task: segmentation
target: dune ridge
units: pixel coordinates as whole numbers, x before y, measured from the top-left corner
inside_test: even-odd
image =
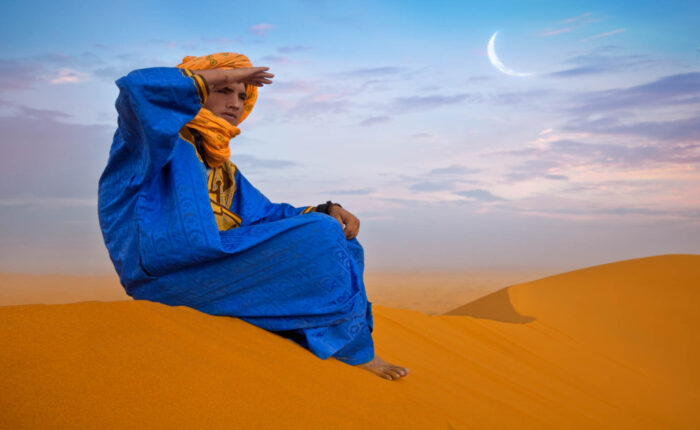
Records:
[[[398,381],[385,381],[361,369],[331,359],[322,361],[292,342],[235,318],[210,316],[186,307],[172,307],[145,301],[87,302],[53,305],[24,305],[0,307],[0,391],[0,427],[163,428],[414,428],[419,429],[588,428],[696,428],[700,425],[697,333],[700,319],[695,310],[700,302],[700,255],[663,255],[599,265],[511,286],[441,315],[374,305],[376,354],[411,368],[411,375]]]

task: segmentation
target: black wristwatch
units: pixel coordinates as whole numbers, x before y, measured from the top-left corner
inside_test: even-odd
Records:
[[[316,206],[316,211],[321,213],[330,214],[330,210],[333,205],[338,205],[336,206],[342,207],[339,203],[335,203],[330,201],[327,201],[326,203]]]

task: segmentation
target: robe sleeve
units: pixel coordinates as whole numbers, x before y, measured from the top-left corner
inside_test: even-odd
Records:
[[[136,164],[131,184],[138,185],[158,171],[171,159],[175,146],[179,141],[179,130],[196,116],[208,94],[206,82],[199,75],[193,75],[189,70],[177,68],[148,68],[133,71],[116,81],[120,92],[116,102],[116,108],[119,115],[117,133],[121,134],[127,150],[131,153],[130,159]]]
[[[241,174],[240,169],[236,169],[236,191],[231,209],[242,217],[242,225],[251,225],[275,221],[311,212],[316,208],[313,206],[309,206],[295,207],[287,203],[273,203],[248,181],[243,174]]]

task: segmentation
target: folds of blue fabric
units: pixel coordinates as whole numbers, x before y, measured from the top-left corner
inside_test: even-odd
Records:
[[[156,301],[175,306],[181,305],[188,306],[209,314],[237,317],[257,326],[292,339],[322,359],[333,356],[350,364],[363,364],[375,357],[371,334],[373,327],[371,304],[367,298],[363,281],[364,261],[363,250],[357,239],[346,240],[341,225],[334,219],[324,214],[311,213],[262,224],[241,227],[221,233],[221,241],[227,256],[152,279],[132,291],[133,298]]]

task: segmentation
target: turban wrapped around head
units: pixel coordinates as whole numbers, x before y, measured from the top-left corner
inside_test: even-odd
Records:
[[[229,140],[240,133],[240,130],[223,119],[215,115],[206,108],[202,108],[195,118],[185,126],[196,129],[202,134],[203,140],[204,157],[210,167],[218,167],[230,158]],[[247,67],[253,67],[250,61],[245,55],[234,53],[224,52],[199,57],[189,56],[184,57],[181,64],[176,67],[190,70],[221,69],[229,69]],[[246,83],[246,99],[244,103],[243,110],[237,125],[245,119],[251,111],[257,99],[257,87]]]

